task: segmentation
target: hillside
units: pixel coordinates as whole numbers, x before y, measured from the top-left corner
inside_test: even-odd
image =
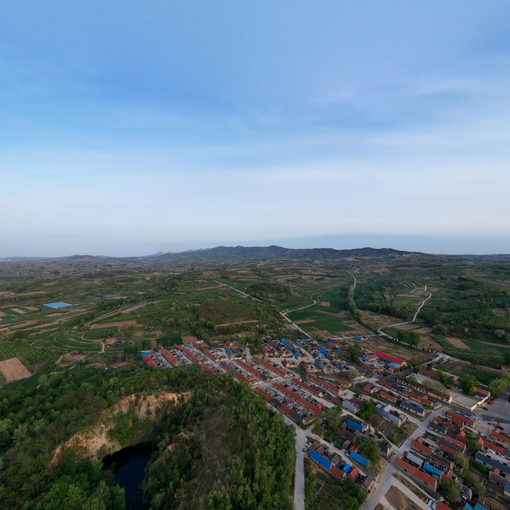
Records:
[[[294,451],[292,430],[283,423],[282,418],[269,410],[262,398],[228,377],[208,376],[195,369],[156,371],[133,365],[112,372],[91,368],[51,377],[41,376],[37,387],[25,384],[3,394],[0,406],[0,459],[3,469],[0,490],[0,507],[13,509],[62,510],[120,510],[124,508],[123,489],[114,482],[111,471],[102,468],[102,458],[112,450],[142,444],[152,451],[143,487],[145,509],[209,509],[244,508],[248,510],[290,510]],[[95,448],[90,440],[95,429],[108,443],[108,447]],[[187,392],[185,398],[174,403],[168,392]],[[159,401],[159,405],[149,412],[148,403]]]

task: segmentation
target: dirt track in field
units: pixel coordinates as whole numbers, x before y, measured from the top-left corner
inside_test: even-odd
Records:
[[[112,327],[125,328],[133,326],[136,327],[141,327],[142,325],[136,322],[138,321],[135,320],[128,320],[124,321],[120,321],[107,323],[98,324],[91,325],[91,329],[96,329],[107,328]]]
[[[227,323],[217,324],[216,326],[224,327],[237,325],[255,323],[260,322],[257,320],[244,320],[246,321],[242,321]]]

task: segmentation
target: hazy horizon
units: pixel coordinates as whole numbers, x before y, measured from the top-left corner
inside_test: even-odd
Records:
[[[50,253],[14,254],[0,254],[0,259],[19,258],[54,258],[67,257],[75,255],[117,257],[139,257],[148,256],[160,253],[178,253],[191,250],[204,250],[222,246],[264,247],[274,245],[286,248],[299,249],[326,248],[341,249],[354,249],[367,247],[379,249],[384,248],[390,248],[398,250],[443,255],[497,255],[510,254],[510,245],[505,241],[483,237],[475,239],[469,237],[452,239],[436,237],[406,236],[393,236],[358,234],[350,234],[335,236],[312,236],[305,238],[269,239],[245,241],[241,242],[231,241],[204,243],[198,241],[184,244],[176,243],[157,243],[141,246],[124,246],[112,251],[101,251],[84,249]],[[497,247],[494,251],[488,251],[483,248],[488,245]]]
[[[327,243],[336,248],[372,245],[439,253],[510,253],[510,218],[508,200],[510,185],[510,8],[509,2],[431,1],[421,5],[402,0],[387,3],[374,0],[354,3],[327,0],[319,4],[293,0],[248,2],[156,2],[145,5],[132,1],[94,1],[73,5],[54,0],[41,3],[32,0],[4,4],[0,21],[0,257],[63,255],[78,253],[129,255],[229,244]]]

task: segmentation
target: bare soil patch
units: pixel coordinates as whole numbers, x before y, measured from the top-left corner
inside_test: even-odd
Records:
[[[57,366],[64,367],[68,366],[83,360],[83,359],[87,358],[87,354],[79,354],[67,353],[62,355],[57,359],[56,364]]]
[[[39,310],[39,308],[32,306],[25,306],[24,308],[30,311],[33,311],[34,312]]]
[[[3,327],[2,330],[17,329],[24,328],[22,327],[29,326],[35,324],[37,324],[37,321],[33,320],[29,320],[31,321],[27,321]]]
[[[427,335],[431,333],[432,332],[432,328],[426,327],[422,327],[415,330],[414,331],[421,334],[427,334]]]
[[[181,335],[183,343],[185,344],[189,344],[198,340],[196,336],[189,334],[185,335]]]
[[[425,348],[432,349],[441,352],[443,351],[443,346],[442,346],[429,336],[424,335],[426,336],[421,336],[420,341],[420,346]]]
[[[214,285],[216,286],[211,286],[198,288],[195,290],[200,291],[205,291],[212,290],[225,287],[222,285]]]
[[[23,364],[17,357],[2,361],[0,361],[0,371],[5,380],[6,383],[26,378],[31,376],[31,373]]]
[[[448,337],[446,338],[451,345],[456,348],[463,349],[469,349],[469,346],[468,346],[461,340],[457,338],[452,337]]]
[[[486,345],[497,346],[497,347],[510,348],[510,345],[506,345],[494,342],[492,342],[478,341],[478,342]]]
[[[420,508],[398,488],[395,486],[391,486],[387,492],[385,496],[388,501],[396,508],[400,510],[412,510]]]
[[[142,303],[126,309],[121,312],[122,314],[126,314],[144,307],[148,304],[146,303]]]
[[[385,327],[395,323],[402,322],[402,319],[398,319],[387,315],[377,314],[370,311],[362,310],[361,313],[365,323],[366,321],[373,322],[377,323],[378,327]]]
[[[320,305],[325,307],[329,307],[331,306],[329,301],[323,301],[319,303],[321,304]]]
[[[146,396],[139,394],[134,394],[124,398],[111,408],[104,412],[97,425],[85,431],[80,432],[76,434],[56,449],[51,462],[52,464],[57,461],[65,448],[76,448],[86,455],[96,458],[100,450],[111,452],[120,449],[121,445],[110,438],[109,432],[114,427],[115,422],[112,418],[118,413],[126,413],[130,411],[135,412],[140,419],[145,420],[153,416],[158,409],[165,405],[177,402],[180,398],[187,399],[191,393],[188,392],[184,393],[166,393]]]
[[[12,311],[19,314],[25,314],[26,312],[26,311],[19,308],[11,308],[11,312]]]
[[[411,324],[405,324],[397,326],[396,329],[405,330],[403,331],[408,331],[412,330],[417,326],[413,323],[409,323]]]
[[[123,366],[125,366],[129,363],[125,361],[121,362],[119,362],[112,365],[111,364],[112,368],[119,368]]]
[[[399,299],[410,300],[414,300],[414,301],[418,300],[422,297],[421,295],[413,294],[397,294],[397,296]]]
[[[216,326],[224,327],[229,326],[237,325],[246,324],[256,323],[260,321],[257,320],[247,320],[243,321],[240,321],[228,323],[217,324]]]
[[[107,323],[98,324],[94,324],[90,327],[93,329],[99,329],[112,327],[125,328],[133,326],[136,327],[142,327],[141,323],[140,325],[136,320],[128,320],[124,321],[119,321]]]
[[[1,311],[0,312],[0,317],[3,317],[7,315],[5,312]]]
[[[304,320],[293,321],[297,324],[307,324],[317,322],[313,319],[302,319]]]
[[[432,354],[417,350],[409,350],[396,344],[394,344],[379,337],[370,337],[363,340],[363,345],[374,351],[382,351],[386,353],[407,361],[416,362],[423,362],[432,358]]]
[[[340,315],[336,313],[324,311],[325,310],[316,310],[320,313],[331,316],[338,318],[340,318]]]

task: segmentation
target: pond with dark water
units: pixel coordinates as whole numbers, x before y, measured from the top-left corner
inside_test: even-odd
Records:
[[[125,489],[126,510],[143,510],[147,507],[143,505],[143,485],[146,467],[153,451],[153,446],[149,443],[144,443],[126,448],[107,456],[103,460],[103,467],[114,472],[115,482]]]

